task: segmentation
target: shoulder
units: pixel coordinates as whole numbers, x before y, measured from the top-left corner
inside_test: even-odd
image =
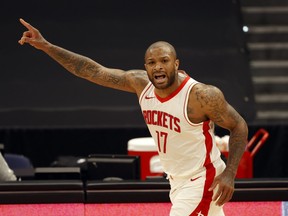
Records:
[[[229,130],[233,130],[240,122],[243,126],[243,123],[246,124],[244,119],[241,116],[226,100],[221,90],[215,86],[202,84],[197,84],[190,93],[190,97],[193,98],[191,104],[189,101],[189,105],[191,109],[192,105],[195,105],[194,113],[201,113],[197,114],[205,120],[209,119],[221,127],[225,128]]]
[[[200,103],[212,104],[210,103],[216,100],[222,99],[224,99],[224,96],[222,92],[218,87],[201,83],[197,83],[192,89],[190,93],[190,97],[194,97]]]
[[[127,72],[126,70],[126,75],[127,79],[131,85],[131,87],[133,87],[138,95],[140,95],[143,90],[146,86],[148,84],[149,80],[147,73],[145,70],[128,70]]]
[[[210,119],[213,119],[213,113],[220,112],[224,110],[225,110],[224,106],[227,106],[224,96],[220,89],[215,86],[201,83],[196,83],[193,87],[190,92],[189,96],[189,100],[187,109],[189,118],[192,122],[197,123]]]

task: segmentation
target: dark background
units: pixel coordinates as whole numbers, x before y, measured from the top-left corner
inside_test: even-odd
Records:
[[[96,60],[105,66],[126,69],[144,68],[144,54],[148,46],[152,43],[159,40],[165,40],[171,43],[176,47],[180,61],[180,68],[199,81],[215,85],[222,89],[230,103],[248,120],[254,119],[254,103],[253,92],[245,47],[245,42],[239,15],[239,6],[233,1],[224,0],[217,2],[206,0],[195,3],[183,0],[175,2],[169,1],[134,1],[130,0],[64,1],[56,2],[34,0],[23,3],[13,1],[5,2],[1,15],[2,32],[1,37],[2,44],[1,49],[0,97],[2,102],[0,106],[0,126],[7,127],[21,126],[28,127],[42,126],[47,127],[64,127],[127,126],[144,125],[136,96],[132,94],[104,88],[88,82],[72,75],[52,60],[45,54],[27,45],[21,47],[17,42],[25,29],[19,22],[20,16],[38,28],[49,41]]]
[[[70,74],[43,53],[27,45],[21,47],[17,42],[25,29],[19,22],[20,16],[39,29],[46,39],[53,43],[96,60],[105,66],[126,69],[143,68],[143,59],[146,48],[152,43],[159,40],[165,40],[175,45],[180,61],[180,68],[199,81],[218,86],[224,93],[227,99],[247,121],[252,128],[250,138],[258,127],[263,127],[253,123],[255,113],[253,91],[244,34],[243,35],[239,2],[235,0],[169,1],[96,0],[72,1],[31,1],[25,2],[12,0],[1,3],[0,15],[1,33],[0,57],[1,61],[0,86],[0,142],[5,143],[5,151],[28,155],[35,166],[48,166],[58,155],[87,155],[91,153],[123,154],[127,153],[127,143],[129,139],[141,136],[149,136],[141,114],[136,95],[98,86]],[[269,170],[260,170],[257,175],[263,177],[288,175],[286,169],[275,170],[272,166]],[[273,166],[283,167],[285,150],[272,155]],[[283,149],[283,142],[266,144],[262,151],[267,154],[276,145]],[[268,163],[266,156],[255,159],[255,164]],[[228,133],[220,129],[219,134]]]

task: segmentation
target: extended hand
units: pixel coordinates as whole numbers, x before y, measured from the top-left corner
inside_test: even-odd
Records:
[[[216,205],[220,206],[224,204],[229,201],[232,197],[234,192],[234,175],[229,172],[225,171],[224,172],[215,178],[210,188],[208,189],[211,191],[217,188],[217,190],[212,199],[214,201],[216,201]]]
[[[38,49],[42,49],[47,42],[43,37],[39,31],[34,27],[22,19],[20,19],[20,22],[29,30],[24,32],[21,38],[21,39],[17,42],[22,45],[25,43],[27,43],[34,47]]]

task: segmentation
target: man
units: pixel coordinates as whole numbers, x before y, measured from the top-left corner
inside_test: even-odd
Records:
[[[223,215],[223,204],[230,200],[234,191],[234,180],[240,160],[245,149],[248,131],[246,123],[233,107],[228,104],[219,88],[198,82],[187,75],[184,71],[178,70],[179,62],[174,47],[169,43],[162,41],[154,43],[147,48],[145,55],[145,70],[130,70],[126,71],[105,67],[89,58],[72,52],[48,42],[37,29],[22,19],[19,20],[27,29],[19,41],[21,45],[27,43],[44,52],[73,74],[100,85],[137,94],[144,118],[151,134],[155,141],[164,170],[168,177],[171,186],[170,195],[172,205],[170,216],[206,215],[217,216]],[[216,146],[214,136],[214,123],[230,131],[229,148],[230,152],[226,168],[224,163],[220,158],[220,153]]]

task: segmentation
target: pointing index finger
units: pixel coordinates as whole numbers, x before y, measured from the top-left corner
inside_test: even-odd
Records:
[[[21,18],[19,19],[22,24],[29,30],[33,30],[33,27],[23,19]]]

